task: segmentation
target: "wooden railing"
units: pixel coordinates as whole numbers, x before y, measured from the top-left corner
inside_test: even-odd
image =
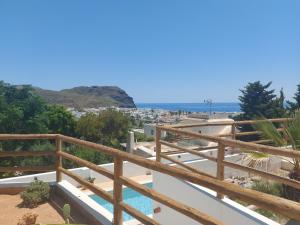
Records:
[[[196,209],[164,195],[133,180],[123,175],[123,162],[127,161],[145,168],[155,171],[189,182],[211,189],[217,192],[219,197],[226,196],[239,199],[243,201],[281,214],[293,219],[300,220],[300,204],[292,201],[241,187],[240,186],[223,181],[224,175],[224,166],[228,166],[237,167],[228,164],[224,159],[224,151],[227,146],[231,146],[245,148],[250,148],[263,152],[290,157],[294,157],[300,159],[300,153],[277,148],[248,143],[200,134],[169,127],[157,127],[157,157],[156,161],[151,160],[98,144],[61,135],[0,135],[0,140],[15,140],[48,139],[56,141],[56,152],[49,154],[56,157],[56,163],[54,169],[56,172],[56,181],[60,183],[63,174],[67,175],[85,187],[114,205],[114,209],[113,224],[118,225],[123,224],[122,217],[123,212],[126,212],[144,224],[153,224],[158,225],[158,222],[142,213],[124,202],[122,194],[122,187],[126,186],[156,201],[161,203],[174,210],[202,224],[224,224],[217,219],[219,218],[214,218]],[[160,161],[162,157],[169,159],[161,151],[161,145],[171,145],[169,147],[180,148],[161,140],[159,135],[162,130],[181,134],[210,141],[214,141],[219,143],[219,153],[217,158],[205,157],[217,163],[218,167],[218,171],[216,177],[197,171],[190,171],[188,167],[182,169],[161,163]],[[63,147],[65,143],[82,146],[91,150],[112,156],[114,161],[114,172],[109,171],[90,162],[65,152]],[[64,168],[62,163],[63,159],[71,161],[81,166],[84,166],[113,180],[113,195],[96,185],[89,182],[75,173]],[[1,157],[9,157],[28,156],[34,156],[35,152],[18,152],[14,155],[10,152],[1,152]],[[281,180],[298,188],[300,183],[284,178]],[[203,157],[202,153],[195,150],[189,150],[189,153]],[[38,168],[31,167],[32,171],[43,171]],[[14,168],[9,168],[5,171],[15,171]],[[22,171],[23,167],[18,167],[18,171]],[[43,155],[39,151],[38,156]],[[268,174],[267,176],[273,177],[273,175]],[[182,151],[187,150],[180,147]],[[48,156],[49,152],[45,152]]]
[[[156,161],[160,163],[162,158],[188,171],[211,177],[223,181],[224,179],[224,173],[225,167],[227,167],[257,175],[263,178],[271,180],[296,188],[300,190],[300,182],[296,180],[291,179],[245,165],[240,164],[227,161],[225,158],[225,150],[230,148],[236,150],[241,149],[241,153],[258,152],[283,157],[300,160],[300,152],[288,149],[251,143],[218,136],[213,136],[205,134],[193,132],[186,129],[182,130],[182,128],[186,128],[204,126],[208,126],[212,123],[207,123],[203,124],[182,126],[158,126],[156,129]],[[193,146],[193,148],[184,147],[179,144],[178,140],[173,142],[164,140],[160,135],[167,132],[178,135],[180,137],[188,137],[194,140],[203,140],[215,143],[215,144],[211,149],[216,149],[217,156],[213,157],[204,152],[203,149],[208,150],[208,148],[199,147]],[[170,156],[179,153],[188,153],[193,155],[216,163],[216,173],[214,176],[210,174],[206,173]],[[212,126],[221,126],[241,124],[253,124],[258,121],[240,121],[242,122],[226,123],[216,123]],[[166,152],[162,151],[162,146],[166,146],[173,149],[176,149],[177,151]],[[288,122],[290,119],[272,119],[271,122]],[[224,193],[218,191],[218,197],[222,198]],[[258,134],[256,130],[254,134]],[[257,203],[253,205],[258,205]]]
[[[230,132],[229,133],[221,134],[211,134],[209,135],[221,137],[226,137],[236,140],[234,139],[238,139],[241,137],[257,135],[261,135],[261,132],[256,130],[252,131],[244,132],[239,131],[238,127],[245,125],[254,125],[258,122],[260,121],[256,120],[246,120],[244,121],[235,121],[215,122],[207,122],[191,124],[183,125],[178,125],[168,126],[170,127],[178,129],[197,128],[205,127],[209,127],[213,126],[218,127],[231,126]],[[278,131],[282,131],[282,127],[281,129],[280,126],[287,122],[293,120],[290,118],[278,118],[274,119],[269,119],[267,120],[279,126]],[[250,142],[260,144],[268,144],[272,141],[271,140],[261,139],[263,140],[259,140],[249,141]]]
[[[40,140],[42,139],[53,140],[57,142],[57,138],[56,140],[57,135],[51,134],[22,134],[18,135],[10,134],[0,134],[0,141],[11,141],[18,140],[18,141],[22,140],[26,141],[27,140]],[[6,151],[0,152],[0,161],[2,158],[11,157],[36,157],[45,156],[56,157],[56,153],[53,151],[36,151],[28,150],[24,151]],[[4,167],[0,167],[0,173],[4,173],[15,172],[19,171],[22,172],[44,172],[56,170],[54,165],[49,165],[51,166],[24,166]]]

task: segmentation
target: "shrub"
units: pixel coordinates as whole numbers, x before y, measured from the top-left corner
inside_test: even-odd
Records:
[[[261,192],[277,196],[282,197],[283,195],[283,188],[282,184],[281,184],[274,182],[267,181],[261,180],[257,180],[259,181],[254,181],[254,182],[251,187],[251,189]]]
[[[23,205],[30,208],[37,207],[38,205],[39,204],[44,202],[48,200],[50,196],[50,188],[49,184],[39,180],[35,180],[34,182],[30,183],[30,185],[24,190],[26,191],[21,192],[21,197],[23,201]]]
[[[39,215],[31,213],[27,213],[25,214],[24,214],[22,218],[18,223],[17,225],[34,225],[36,224],[36,220],[38,216]]]

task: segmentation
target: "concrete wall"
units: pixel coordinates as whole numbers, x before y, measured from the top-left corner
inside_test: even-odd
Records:
[[[42,173],[38,174],[15,177],[10,178],[0,179],[0,187],[3,186],[11,185],[13,183],[20,183],[18,184],[25,183],[23,184],[29,183],[33,181],[35,177],[46,182],[54,182],[56,178],[56,173],[54,172],[49,172],[45,173]],[[104,176],[85,167],[82,167],[78,168],[69,170],[80,176],[84,178],[92,177],[96,178],[94,183],[98,183],[110,181],[112,180]],[[123,165],[123,171],[125,176],[130,177],[138,176],[143,175],[149,174],[150,170],[131,163],[126,161],[125,161]],[[109,164],[98,165],[100,166],[112,172],[113,172],[114,168],[114,164],[113,163],[109,163]],[[78,186],[79,184],[71,178],[65,175],[63,175],[63,180],[65,180],[75,186]]]
[[[144,134],[148,137],[155,137],[156,135],[156,126],[158,125],[154,124],[145,124],[144,127]],[[162,138],[166,137],[166,133],[167,132],[163,131],[161,133],[161,138]]]
[[[205,172],[211,175],[216,176],[217,168],[217,166],[215,162],[208,160],[204,159],[200,159],[190,154],[181,154],[179,155],[175,155],[171,156],[171,157],[181,161],[190,166],[200,171]],[[225,178],[228,178],[234,176],[246,176],[246,178],[249,174],[245,172],[227,167],[225,167]],[[225,156],[226,161],[235,162],[240,161],[243,155],[239,154],[233,154],[235,155],[231,155]],[[170,164],[180,168],[180,166],[175,165],[171,163],[164,159],[164,160],[161,161],[165,163],[170,163]],[[180,158],[177,157],[180,156]]]
[[[243,224],[248,225],[279,225],[279,224],[246,208],[241,205],[226,198],[223,200],[218,199],[215,192],[197,185],[194,185],[154,171],[153,178],[155,190],[180,202],[195,208],[213,217],[226,224],[233,225],[239,225]],[[161,211],[158,213],[153,214],[153,218],[158,222],[165,225],[181,225],[185,224],[190,225],[198,225],[199,223],[181,214],[176,211],[154,201],[154,208],[160,207]]]
[[[231,133],[231,125],[226,125],[222,126],[209,126],[197,127],[183,128],[183,130],[191,131],[192,132],[205,134],[210,135],[227,134]],[[188,118],[181,122],[180,124],[185,125],[191,125],[197,123],[204,123],[202,122],[208,123],[227,122],[233,122],[233,120],[231,119],[211,119],[204,121],[206,120],[198,120],[200,122],[194,122],[198,119],[194,119]],[[216,145],[214,144],[216,143],[208,141],[197,139],[198,140],[189,141],[190,143],[199,145],[204,146]]]
[[[60,191],[64,193],[64,198],[70,200],[68,201],[77,207],[75,208],[82,210],[85,215],[85,216],[89,216],[91,220],[95,220],[98,224],[107,225],[112,225],[113,217],[113,215],[107,210],[100,205],[89,197],[89,196],[78,189],[68,182],[64,180],[57,185]],[[97,224],[95,223],[93,222],[92,224]]]
[[[209,173],[211,175],[215,176],[217,171],[216,170],[217,167],[215,162],[208,160],[202,158],[202,159],[197,156],[187,153],[179,154],[170,155],[170,157],[180,161],[203,172]],[[261,163],[255,167],[256,169],[273,173],[277,173],[279,169],[283,167],[282,164],[281,158],[272,156],[268,161]],[[229,154],[224,156],[227,161],[247,166],[247,162],[244,160],[245,154],[236,153],[238,154]],[[249,173],[227,167],[225,167],[225,179],[234,176],[243,176],[248,177]],[[200,151],[208,156],[217,157],[217,150],[205,150],[207,151]],[[163,163],[168,163],[174,165],[174,164],[165,159],[161,159]],[[176,167],[180,166],[175,165]]]

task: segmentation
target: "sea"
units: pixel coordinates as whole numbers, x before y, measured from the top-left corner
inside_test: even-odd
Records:
[[[178,110],[189,112],[210,112],[211,109],[211,112],[240,112],[240,108],[239,103],[212,103],[211,106],[209,104],[205,103],[138,103],[136,104],[137,108],[150,109],[159,109],[171,111],[180,111]]]

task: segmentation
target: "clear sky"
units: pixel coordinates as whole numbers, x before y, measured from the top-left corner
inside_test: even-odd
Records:
[[[58,90],[83,85],[116,85],[122,88],[138,102],[203,102],[203,99],[210,98],[217,102],[236,102],[240,90],[249,81],[260,80],[264,82],[273,81],[273,87],[279,90],[282,86],[288,98],[292,96],[300,79],[300,0],[218,0],[123,0],[119,1],[101,0],[18,0],[0,0],[0,80],[15,84],[30,84],[44,88]]]

